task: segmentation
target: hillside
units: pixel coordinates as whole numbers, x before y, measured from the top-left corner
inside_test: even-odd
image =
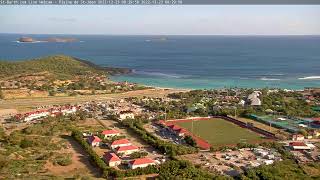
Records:
[[[84,75],[93,73],[98,74],[103,74],[101,73],[110,74],[114,74],[129,73],[130,71],[129,69],[117,68],[104,67],[100,67],[90,62],[72,57],[68,56],[60,55],[55,56],[41,57],[41,58],[22,61],[13,62],[5,61],[0,61],[0,78],[8,77],[17,75],[34,73],[47,72],[59,78],[69,78],[78,75]]]

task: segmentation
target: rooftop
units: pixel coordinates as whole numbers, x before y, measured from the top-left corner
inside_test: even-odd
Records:
[[[139,158],[141,159],[136,159],[132,161],[128,162],[132,165],[136,165],[149,164],[155,163],[155,161],[149,158]]]
[[[103,156],[104,159],[109,162],[120,161],[122,160],[114,153],[105,153]]]
[[[111,145],[117,145],[124,144],[128,144],[131,142],[129,140],[125,139],[119,139],[121,140],[117,140],[113,141]]]

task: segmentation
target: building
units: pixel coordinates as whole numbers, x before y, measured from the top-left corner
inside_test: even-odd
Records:
[[[176,135],[181,137],[187,135],[188,131],[185,129],[181,128],[176,130],[175,131]]]
[[[87,139],[87,142],[93,147],[99,146],[101,142],[101,139],[98,137],[93,135],[91,137],[90,135]]]
[[[103,156],[103,161],[104,159],[105,163],[111,167],[117,166],[121,164],[121,159],[114,153],[105,153]]]
[[[116,130],[112,129],[113,130],[106,130],[102,131],[102,133],[100,134],[104,135],[104,138],[114,137],[115,136],[119,136],[120,134],[120,132]]]
[[[295,141],[303,141],[304,140],[304,136],[300,134],[296,134],[292,135],[292,140]]]
[[[119,114],[119,120],[131,119],[135,119],[133,118],[135,117],[133,112],[131,111],[121,111]]]
[[[303,142],[293,142],[289,143],[290,148],[293,150],[310,150],[311,149],[308,145]]]
[[[128,145],[130,146],[121,146],[116,148],[115,151],[117,154],[129,155],[135,152],[138,152],[139,151],[139,147],[132,145]]]
[[[260,101],[259,97],[262,93],[259,91],[254,91],[254,92],[248,95],[247,100],[250,105],[255,106],[260,106],[261,104],[261,99]]]
[[[140,158],[129,162],[128,165],[130,169],[142,168],[146,167],[150,165],[156,165],[155,161],[149,158]]]
[[[41,118],[42,118],[46,117],[50,115],[50,112],[47,110],[39,110],[37,111],[31,112],[24,114],[22,120],[23,118],[23,121],[27,122]]]
[[[121,140],[116,140],[111,143],[110,146],[113,150],[114,149],[118,147],[125,146],[129,146],[133,144],[128,140],[126,139],[119,139]]]

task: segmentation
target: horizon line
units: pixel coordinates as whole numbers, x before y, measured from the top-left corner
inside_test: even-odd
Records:
[[[4,34],[21,35],[79,35],[98,36],[320,36],[320,34],[98,34],[100,33],[95,34],[91,34],[73,33],[75,34],[69,33],[14,33],[0,32],[0,34]]]

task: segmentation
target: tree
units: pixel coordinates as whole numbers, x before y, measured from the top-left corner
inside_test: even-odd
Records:
[[[196,147],[197,145],[196,141],[190,136],[185,136],[184,139],[186,143],[193,147]]]
[[[55,96],[56,94],[56,92],[54,91],[49,91],[49,96]]]

